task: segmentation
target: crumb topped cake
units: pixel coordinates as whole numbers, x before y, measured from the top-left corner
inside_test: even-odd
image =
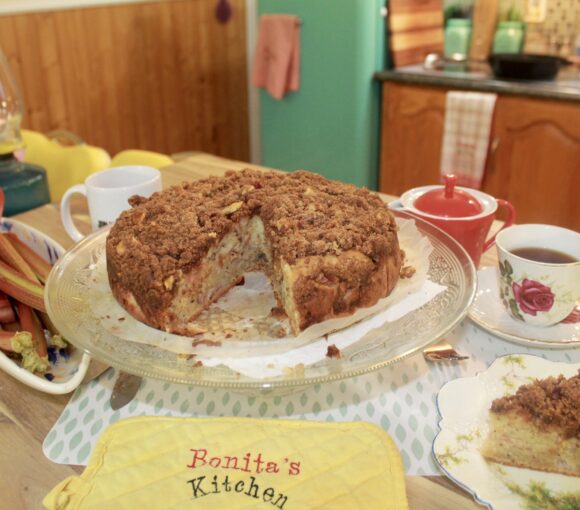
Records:
[[[515,394],[493,400],[490,411],[490,430],[482,449],[482,455],[488,460],[498,463],[544,471],[580,476],[580,372],[569,378],[562,376],[550,377],[521,386]]]
[[[380,198],[367,190],[329,180],[317,174],[304,171],[289,173],[267,172],[249,169],[229,172],[223,177],[216,177],[172,187],[149,198],[133,197],[130,201],[132,208],[122,213],[107,237],[106,250],[108,277],[113,294],[123,307],[139,320],[159,329],[186,335],[196,334],[190,322],[239,281],[246,271],[262,270],[269,276],[279,305],[286,313],[295,334],[311,325],[333,317],[350,314],[359,308],[371,306],[391,292],[397,283],[401,267],[401,257],[394,218]]]

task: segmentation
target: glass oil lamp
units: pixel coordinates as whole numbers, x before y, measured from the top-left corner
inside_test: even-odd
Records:
[[[19,161],[15,156],[15,152],[22,148],[23,144],[20,132],[20,125],[23,113],[23,103],[21,94],[4,53],[0,50],[0,186],[4,190],[6,202],[3,216],[10,216],[45,204],[50,201],[46,172],[43,168]]]

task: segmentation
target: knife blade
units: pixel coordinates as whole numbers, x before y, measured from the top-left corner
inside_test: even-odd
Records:
[[[142,377],[120,371],[114,386],[110,399],[110,405],[113,410],[117,410],[128,404],[133,399],[140,387],[142,382]]]

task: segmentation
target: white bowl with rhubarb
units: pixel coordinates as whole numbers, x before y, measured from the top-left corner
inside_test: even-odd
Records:
[[[63,394],[71,392],[82,382],[90,362],[90,357],[72,346],[58,333],[46,312],[44,301],[44,284],[52,266],[65,251],[58,243],[36,229],[14,219],[2,217],[0,225],[0,368],[23,383],[38,390],[53,394]]]

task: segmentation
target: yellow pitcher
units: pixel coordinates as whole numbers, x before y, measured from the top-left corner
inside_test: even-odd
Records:
[[[46,169],[51,202],[58,202],[66,190],[73,185],[84,181],[87,176],[95,172],[109,167],[111,162],[109,154],[103,149],[85,144],[69,146],[64,146],[40,133],[22,129],[22,136],[25,146],[24,161],[38,165]]]

